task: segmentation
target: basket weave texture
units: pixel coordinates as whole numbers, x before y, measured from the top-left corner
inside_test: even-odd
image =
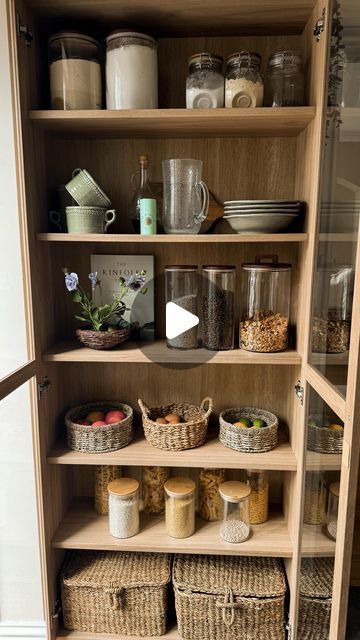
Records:
[[[299,612],[298,635],[299,640],[328,640],[330,627],[330,621],[332,601],[333,579],[333,560],[330,558],[307,558],[302,561],[300,581],[300,591]]]
[[[124,447],[130,443],[133,437],[133,410],[129,405],[117,402],[107,401],[100,401],[98,402],[79,406],[70,410],[65,417],[65,422],[67,430],[67,443],[70,449],[77,451],[89,453],[103,453],[117,450]],[[76,424],[76,420],[86,417],[91,411],[98,410],[105,412],[105,413],[111,409],[121,410],[127,417],[123,420],[116,423],[104,426],[88,426]]]
[[[167,596],[167,586],[171,578],[169,554],[77,551],[71,551],[62,569],[60,580],[64,625],[67,629],[95,633],[108,633],[126,635],[151,636],[164,634],[166,630]]]
[[[270,451],[277,446],[278,438],[278,418],[273,414],[265,410],[252,407],[240,407],[238,408],[231,408],[222,412],[219,417],[220,429],[219,438],[222,444],[228,447],[244,453],[257,453]],[[266,427],[258,428],[253,427],[247,428],[239,428],[231,424],[240,418],[248,418],[252,420],[257,418],[261,419],[266,423]]]
[[[337,454],[341,454],[343,449],[343,438],[344,434],[343,430],[335,431],[325,427],[319,427],[308,425],[308,431],[307,448],[309,450],[321,453]],[[309,420],[313,419],[319,424],[325,417],[334,421],[338,421],[338,419],[333,416],[325,416],[322,414],[309,414]]]
[[[195,405],[187,404],[172,404],[164,405],[154,408],[149,409],[141,399],[138,400],[139,406],[142,412],[142,422],[145,436],[152,446],[165,450],[183,450],[195,448],[203,444],[206,440],[209,417],[212,411],[213,406],[213,402],[211,398],[205,398],[201,403],[200,407]],[[184,421],[178,424],[171,424],[163,425],[156,422],[156,417],[164,417],[171,413],[179,415]]]
[[[76,335],[81,343],[90,348],[100,350],[110,349],[127,340],[130,335],[130,331],[127,327],[123,329],[116,329],[112,331],[96,331],[88,329],[76,329]]]
[[[175,593],[175,605],[180,636],[186,640],[281,640],[285,638],[284,623],[284,606],[286,587],[284,571],[280,560],[273,558],[176,555],[173,567],[173,582]]]

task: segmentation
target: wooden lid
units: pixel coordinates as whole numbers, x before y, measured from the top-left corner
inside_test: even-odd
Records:
[[[170,479],[165,482],[164,487],[168,495],[176,498],[183,497],[190,495],[194,492],[196,487],[195,483],[192,479],[183,477],[175,477]]]
[[[226,500],[233,503],[239,502],[249,496],[251,492],[251,488],[244,483],[237,481],[227,481],[220,484],[219,491],[222,497]]]
[[[331,483],[329,489],[332,494],[337,497],[339,497],[340,487],[340,482],[333,482],[335,483]]]
[[[107,487],[108,492],[114,495],[121,497],[126,497],[130,496],[134,494],[138,491],[139,487],[139,483],[136,479],[127,477],[123,477],[114,480],[109,483]]]

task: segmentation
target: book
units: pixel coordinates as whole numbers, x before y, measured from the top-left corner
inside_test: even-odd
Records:
[[[127,308],[123,317],[131,326],[131,340],[155,340],[154,293],[154,256],[150,255],[91,255],[91,272],[97,272],[99,284],[93,293],[92,298],[95,305],[99,306],[111,303],[115,295],[119,293],[119,277],[126,279],[138,272],[144,271],[146,293],[143,294],[137,291],[129,291],[123,299]]]

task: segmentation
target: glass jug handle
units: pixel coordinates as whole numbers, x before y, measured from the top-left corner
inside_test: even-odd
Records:
[[[130,180],[132,187],[135,193],[138,190],[139,186],[139,182],[138,178],[140,175],[140,170],[136,170],[131,176]]]
[[[199,181],[195,187],[199,187],[202,192],[203,199],[203,203],[201,211],[198,215],[194,216],[195,222],[199,223],[203,222],[206,218],[208,214],[209,204],[209,191],[207,186],[205,182],[203,181]]]

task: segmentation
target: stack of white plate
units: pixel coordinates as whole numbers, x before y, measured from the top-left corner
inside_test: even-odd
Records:
[[[353,202],[325,202],[321,203],[320,231],[326,233],[349,233],[357,231],[360,212],[360,201],[355,201]]]
[[[286,230],[298,217],[302,209],[303,203],[299,201],[273,200],[233,200],[224,202],[224,218],[237,233],[274,233]]]

